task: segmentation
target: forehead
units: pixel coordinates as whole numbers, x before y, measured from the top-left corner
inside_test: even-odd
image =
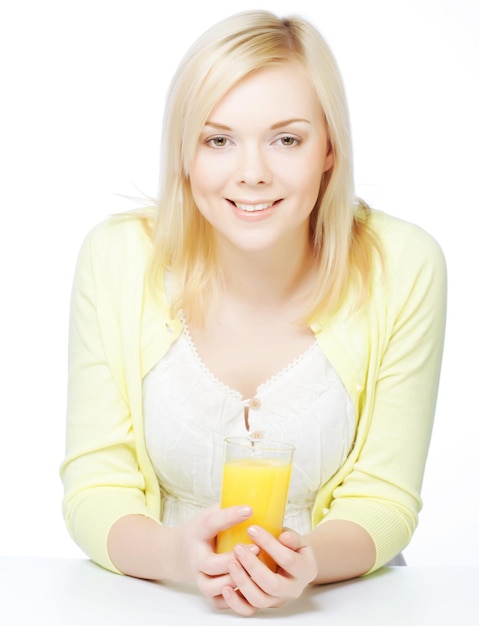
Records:
[[[290,62],[256,71],[248,75],[231,88],[213,109],[208,119],[208,123],[214,122],[234,127],[242,123],[264,122],[300,118],[308,119],[312,121],[322,118],[322,108],[310,78],[301,64],[297,62]]]

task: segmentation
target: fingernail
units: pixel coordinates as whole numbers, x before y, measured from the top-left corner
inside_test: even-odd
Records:
[[[234,553],[239,556],[243,556],[246,554],[246,550],[245,546],[241,544],[237,544],[234,548]],[[232,564],[236,567],[238,566],[236,564]]]
[[[251,516],[252,512],[252,511],[251,507],[246,506],[239,509],[239,514],[243,517],[247,517]]]
[[[254,537],[255,536],[257,535],[259,531],[258,527],[253,525],[254,526],[250,526],[247,530],[248,534]]]

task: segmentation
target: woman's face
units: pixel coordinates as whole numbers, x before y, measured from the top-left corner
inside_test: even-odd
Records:
[[[299,63],[291,62],[255,72],[242,80],[216,105],[202,131],[190,171],[190,179],[193,196],[199,210],[213,227],[217,241],[221,244],[243,250],[273,250],[275,246],[308,245],[309,235],[309,217],[318,197],[322,174],[334,164],[321,106],[305,71]]]

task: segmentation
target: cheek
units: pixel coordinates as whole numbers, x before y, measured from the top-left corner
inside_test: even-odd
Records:
[[[190,167],[189,177],[192,193],[195,195],[201,187],[201,181],[204,180],[204,169],[201,160],[195,157]]]
[[[293,190],[302,197],[316,201],[319,191],[322,177],[321,172],[321,163],[316,156],[307,160],[293,164],[286,170],[282,179],[286,187]]]
[[[319,186],[322,172],[325,166],[327,157],[327,149],[323,141],[312,141],[308,145],[300,146],[296,153],[293,148],[290,154],[276,156],[275,163],[278,173],[281,169],[284,178],[306,181],[316,180]]]
[[[212,193],[221,189],[224,176],[224,165],[221,159],[213,159],[197,157],[193,162],[190,169],[190,182],[193,195],[206,195]]]
[[[304,166],[301,171],[301,179],[305,190],[309,194],[313,194],[316,201],[316,199],[320,189],[326,162],[326,157],[325,153],[322,149],[318,149],[311,152],[304,164]]]

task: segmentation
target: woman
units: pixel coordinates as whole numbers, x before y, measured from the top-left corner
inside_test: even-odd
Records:
[[[420,491],[437,395],[445,322],[445,264],[438,244],[420,228],[372,210],[354,197],[350,132],[345,94],[334,58],[318,32],[302,18],[280,19],[268,12],[254,11],[233,16],[210,29],[190,49],[174,77],[165,114],[162,184],[156,209],[114,217],[94,229],[86,239],[79,257],[72,296],[67,451],[62,467],[65,520],[74,540],[94,561],[113,571],[148,579],[194,582],[217,608],[230,608],[244,616],[298,597],[306,586],[351,578],[377,570],[410,542],[421,506]],[[214,548],[218,532],[252,516],[249,506],[219,509],[222,441],[226,435],[245,434],[293,442],[296,451],[284,532],[276,539],[257,526],[250,527],[251,546],[237,545],[232,553],[216,554]],[[280,566],[273,573],[257,558],[261,548]]]

